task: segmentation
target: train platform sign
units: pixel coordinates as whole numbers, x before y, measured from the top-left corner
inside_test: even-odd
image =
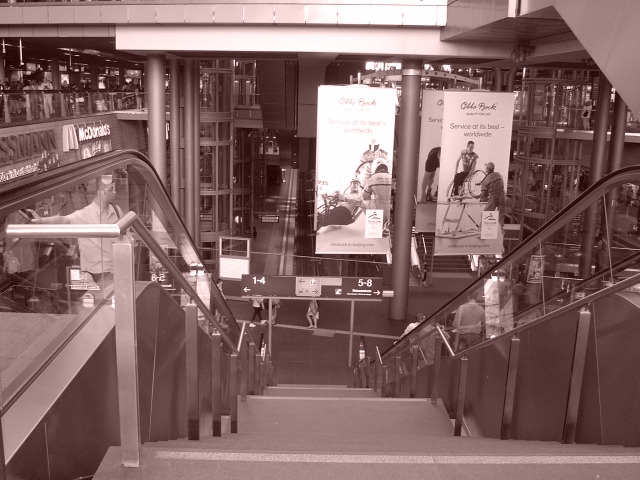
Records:
[[[383,300],[383,279],[376,277],[315,277],[243,275],[241,282],[241,295],[247,297],[255,296],[289,298],[319,298],[349,300]]]

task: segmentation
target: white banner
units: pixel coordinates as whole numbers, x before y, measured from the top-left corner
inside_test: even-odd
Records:
[[[437,203],[435,244],[434,251],[435,255],[485,254],[503,254],[503,233],[501,227],[504,223],[506,188],[509,162],[511,154],[511,143],[514,103],[514,93],[498,93],[483,91],[444,91],[444,102],[442,144]],[[481,238],[482,211],[497,211],[499,223],[496,238]]]
[[[353,254],[386,254],[389,250],[388,227],[391,205],[394,129],[397,96],[395,89],[377,88],[359,85],[355,86],[320,86],[318,94],[318,119],[316,180],[317,190],[315,215],[316,237],[316,253]],[[382,236],[375,238],[366,238],[365,229],[368,210],[382,210]]]
[[[417,201],[415,228],[416,232],[427,232],[434,233],[436,229],[436,203],[438,184],[440,153],[442,134],[442,120],[443,116],[444,94],[443,90],[424,90],[422,98],[422,110],[417,191],[416,195]]]

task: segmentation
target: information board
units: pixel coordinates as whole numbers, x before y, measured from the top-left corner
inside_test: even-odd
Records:
[[[247,297],[256,296],[289,298],[319,298],[351,300],[381,300],[383,296],[383,279],[378,277],[311,277],[277,276],[243,275],[241,282],[241,295]]]

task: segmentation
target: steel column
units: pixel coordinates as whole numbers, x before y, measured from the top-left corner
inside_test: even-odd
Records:
[[[510,435],[513,413],[513,409],[515,397],[515,390],[517,377],[520,343],[520,339],[516,337],[512,337],[510,344],[510,347],[507,378],[506,383],[500,439],[506,440],[510,439]]]
[[[591,312],[584,305],[579,313],[578,327],[576,334],[576,338],[568,401],[566,411],[562,443],[574,443],[577,420],[579,410],[584,371],[591,318]]]
[[[180,89],[179,61],[176,58],[169,61],[170,69],[170,146],[171,198],[179,213],[182,211],[180,192],[181,175],[180,174]]]
[[[417,175],[420,120],[420,98],[422,67],[422,61],[418,59],[405,59],[402,66],[402,90],[398,138],[397,184],[404,186],[414,185]],[[390,302],[389,317],[394,320],[405,320],[407,316],[408,291],[408,279],[410,275],[411,255],[411,245],[414,211],[414,191],[410,188],[398,188],[395,195],[394,222],[393,255],[391,274],[391,288],[395,292]]]
[[[596,120],[594,133],[589,176],[589,185],[592,185],[603,177],[605,164],[605,154],[609,122],[609,117],[611,90],[611,84],[605,76],[603,72],[600,72],[596,114]],[[598,212],[598,202],[596,202],[584,211],[584,223],[580,262],[580,272],[581,278],[587,278],[591,273],[591,266],[593,262],[593,253],[595,242],[596,228]]]
[[[138,467],[140,463],[139,447],[140,443],[140,429],[137,354],[134,260],[133,246],[126,236],[120,236],[113,246],[113,253],[115,296],[116,351],[119,411],[121,452],[123,467]]]
[[[212,436],[221,436],[221,416],[222,400],[221,371],[222,365],[221,338],[219,333],[211,334],[212,350],[212,382],[211,386],[212,408]]]
[[[458,391],[456,414],[454,429],[454,436],[461,436],[462,430],[462,424],[464,412],[464,407],[466,391],[466,382],[468,366],[468,360],[466,356],[462,356],[460,364],[460,369]]]
[[[238,431],[237,427],[238,419],[238,356],[235,352],[230,355],[230,373],[229,392],[230,414],[230,423],[231,433],[237,433]]]
[[[186,60],[184,70],[184,102],[185,106],[184,115],[184,142],[185,146],[184,153],[185,175],[184,174],[185,186],[185,202],[184,209],[186,226],[191,237],[195,239],[196,213],[199,211],[198,206],[193,200],[196,189],[195,180],[196,156],[200,153],[195,151],[194,136],[194,131],[196,127],[194,123],[195,98],[194,85],[194,60]]]
[[[493,89],[491,89],[495,92],[502,92],[503,78],[502,69],[499,67],[493,67],[494,79],[493,85]]]
[[[194,78],[193,77],[194,87],[194,109],[193,113],[194,117],[193,144],[194,142],[194,177],[193,182],[195,188],[191,191],[195,208],[194,240],[197,247],[201,247],[201,238],[200,225],[201,221],[200,210],[200,202],[201,198],[200,193],[200,105],[201,98],[200,89],[200,65],[199,60],[193,60]],[[217,164],[217,154],[216,156],[216,163],[212,166],[214,169]],[[216,217],[215,212],[213,217],[215,222]],[[218,229],[217,224],[214,228]]]
[[[186,371],[187,393],[187,431],[189,440],[199,440],[199,422],[200,424],[199,391],[198,356],[198,332],[197,309],[195,304],[190,304],[185,307],[186,352]]]
[[[166,158],[166,105],[165,82],[165,57],[161,54],[150,54],[147,56],[146,69],[146,97],[148,109],[148,142],[149,158],[159,177],[165,187],[167,183]]]
[[[609,166],[607,173],[614,172],[622,167],[626,125],[627,119],[627,105],[616,91],[615,98],[613,116],[613,120],[609,145]],[[613,236],[614,232],[615,206],[617,198],[617,188],[607,193],[607,217],[611,223],[608,227],[609,239]]]

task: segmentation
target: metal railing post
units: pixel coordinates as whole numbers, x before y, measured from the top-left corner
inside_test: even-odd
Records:
[[[261,370],[260,366],[261,358],[261,354],[260,350],[256,348],[255,358],[253,359],[255,376],[254,380],[255,390],[255,395],[262,395],[261,388]]]
[[[249,380],[248,371],[248,354],[249,350],[247,345],[243,345],[245,346],[240,350],[241,355],[240,360],[240,397],[242,402],[246,402],[247,395],[248,389],[248,378]]]
[[[211,390],[212,412],[212,436],[221,436],[221,414],[222,402],[221,371],[222,352],[221,351],[221,338],[219,333],[211,334],[212,356],[212,375]]]
[[[371,381],[370,380],[371,372],[371,368],[370,357],[368,356],[366,357],[365,358],[365,375],[366,381],[365,388],[370,388]]]
[[[256,348],[255,344],[251,343],[248,350],[248,357],[247,361],[248,365],[248,387],[249,395],[255,395],[255,354]]]
[[[500,439],[506,440],[510,439],[510,435],[515,395],[515,391],[517,375],[520,344],[520,339],[516,337],[511,338],[510,347],[508,369],[505,391],[505,395],[502,421]]]
[[[591,318],[591,313],[585,304],[579,312],[578,328],[577,328],[573,363],[569,393],[566,410],[565,420],[562,443],[574,443],[578,413],[579,413],[580,401],[586,357]]]
[[[120,236],[113,245],[115,300],[116,350],[118,387],[120,435],[122,460],[124,467],[138,467],[140,463],[140,455],[139,450],[140,436],[139,398],[138,383],[135,294],[134,257],[133,245],[126,236]]]
[[[237,433],[238,415],[238,356],[235,352],[230,355],[230,371],[229,392],[230,414],[230,425],[231,433]]]
[[[466,356],[461,357],[460,368],[456,414],[454,428],[454,436],[461,436],[462,430],[462,423],[463,419],[466,390],[466,384],[468,365],[468,360]]]
[[[365,368],[362,362],[359,362],[357,367],[359,375],[359,382],[358,387],[361,388],[366,388],[366,377]]]
[[[185,307],[186,353],[187,413],[187,431],[189,440],[199,440],[199,425],[200,421],[199,394],[198,353],[198,331],[197,308],[194,304],[190,304]]]
[[[438,333],[436,340],[433,373],[430,396],[432,404],[436,404],[438,400],[438,386],[442,352],[442,339]]]
[[[394,391],[393,395],[395,398],[399,398],[400,394],[400,371],[401,357],[402,356],[398,355],[395,357],[394,378]]]
[[[387,365],[383,364],[381,370],[382,370],[381,391],[381,397],[383,398],[387,397],[387,373],[388,369]]]
[[[415,398],[416,389],[417,383],[417,373],[418,357],[419,351],[417,345],[412,348],[411,354],[411,362],[410,385],[410,398]]]
[[[266,383],[266,363],[265,359],[261,354],[259,357],[259,395],[263,396],[264,394]]]
[[[374,358],[373,373],[373,389],[374,393],[377,393],[378,389],[378,373],[379,369],[377,357],[375,360]]]

